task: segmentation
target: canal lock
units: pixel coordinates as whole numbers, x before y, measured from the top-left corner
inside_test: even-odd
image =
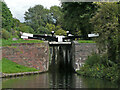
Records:
[[[74,56],[74,44],[72,43],[73,44],[65,45],[50,45],[49,48],[50,49],[49,52],[50,50],[49,55],[49,72],[53,72],[64,73],[68,72],[66,73],[71,73],[75,71],[74,66],[74,59],[75,61]]]

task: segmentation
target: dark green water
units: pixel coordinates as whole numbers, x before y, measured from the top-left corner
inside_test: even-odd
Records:
[[[3,78],[2,81],[2,87],[5,88],[118,88],[118,85],[110,82],[110,81],[103,80],[91,78],[87,78],[80,76],[76,74],[67,74],[69,73],[65,74],[59,73],[60,74],[52,73],[45,73],[37,75],[25,76],[14,78],[5,78],[7,79]]]

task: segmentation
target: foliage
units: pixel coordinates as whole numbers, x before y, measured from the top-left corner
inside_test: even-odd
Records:
[[[55,31],[55,25],[56,27],[59,23],[60,25],[62,21],[61,17],[62,19],[62,12],[60,7],[58,6],[53,6],[49,9],[51,10],[45,8],[41,5],[37,5],[35,6],[31,8],[30,7],[26,13],[25,11],[25,21],[26,21],[25,23],[31,27],[32,27],[35,33],[41,34],[46,33],[50,33],[51,31]]]
[[[10,34],[7,30],[3,29],[2,30],[2,38],[8,40],[10,38]]]
[[[55,28],[55,31],[59,30],[60,28],[61,30],[61,25],[57,25]]]
[[[33,28],[34,32],[36,33],[38,28],[41,26],[45,26],[47,23],[48,22],[50,21],[51,17],[50,18],[49,10],[44,8],[42,5],[37,5],[33,7],[28,9],[29,10],[25,12],[25,18],[24,16],[27,25],[28,25]]]
[[[21,31],[16,30],[12,30],[11,33],[11,35],[12,33],[11,38],[20,38],[21,37],[20,32]]]
[[[116,82],[120,83],[120,21],[119,23],[120,14],[119,10],[120,4],[115,2],[111,2],[107,3],[98,3],[99,7],[98,11],[96,12],[95,16],[92,17],[91,20],[90,20],[94,27],[94,31],[95,33],[99,33],[99,37],[97,39],[96,37],[96,42],[99,47],[99,54],[94,54],[87,59],[85,65],[79,69],[81,70],[77,72],[81,74],[82,75],[88,76],[92,77],[103,78]]]
[[[37,29],[37,32],[35,33],[40,34],[49,34],[50,32],[48,31],[50,30],[45,27],[41,26]]]
[[[119,77],[120,79],[119,72],[120,72],[118,68],[118,65],[113,62],[111,62],[107,60],[106,60],[105,56],[107,55],[103,56],[99,56],[99,54],[93,54],[93,55],[89,57],[86,61],[84,66],[79,69],[81,70],[77,71],[77,72],[82,75],[87,76],[98,78],[104,78],[108,80],[110,80],[114,82],[119,82]]]
[[[80,31],[81,33],[84,37],[85,40],[87,38],[87,34],[91,32],[92,32],[93,28],[92,30],[92,24],[91,26],[89,19],[90,21],[90,18],[94,15],[94,11],[95,12],[97,8],[95,3],[89,2],[64,2],[66,3],[62,3],[62,6],[64,14],[64,27],[71,32],[73,33],[71,34],[76,34],[76,32]]]
[[[118,15],[120,15],[120,13],[118,7],[119,5],[120,7],[120,4],[111,2],[112,3],[101,3],[97,13],[96,14],[91,20],[92,24],[93,22],[95,33],[99,33],[100,36],[96,39],[96,41],[99,46],[99,50],[101,54],[105,52],[109,53],[106,55],[108,55],[108,59],[116,63],[119,63],[120,61],[119,59],[120,55],[120,27],[119,29],[120,23],[117,21],[119,20]]]
[[[16,63],[9,60],[5,58],[3,58],[0,62],[2,61],[2,72],[5,73],[15,73],[26,72],[37,71],[39,71],[34,68],[27,67],[17,64]],[[9,68],[8,69],[8,67],[9,67]]]
[[[89,56],[85,63],[88,65],[93,66],[95,64],[101,63],[100,62],[101,59],[99,54],[93,53],[92,56]]]
[[[2,28],[7,29],[5,30],[10,31],[13,25],[13,20],[11,12],[7,6],[3,1],[2,3]],[[1,2],[1,1],[0,0],[0,2]]]
[[[11,40],[12,39],[6,40],[2,39],[2,46],[11,46],[12,44],[19,43],[43,43],[43,41],[39,40],[24,40],[20,39],[15,41]]]
[[[58,35],[66,35],[66,31],[62,29],[60,29],[56,31],[55,34]]]
[[[51,31],[55,31],[56,28],[54,24],[51,24],[47,23],[46,27],[49,31],[50,34]]]
[[[115,65],[111,67],[106,67],[103,65],[95,64],[97,65],[95,65],[92,67],[91,67],[88,65],[86,65],[83,67],[78,71],[77,72],[82,75],[91,77],[100,78],[104,78],[108,80],[110,80],[114,82],[120,82],[118,81],[119,79],[119,72],[118,67],[119,66]]]
[[[54,14],[53,15],[53,20],[54,18],[53,23],[57,26],[58,25],[62,25],[63,19],[63,15],[62,8],[58,6],[51,6],[50,9],[50,13]]]
[[[19,27],[19,31],[29,33],[34,33],[34,31],[31,27],[24,24],[21,24]]]
[[[20,21],[18,19],[14,18],[13,19],[13,28],[18,27],[19,27],[20,23]]]

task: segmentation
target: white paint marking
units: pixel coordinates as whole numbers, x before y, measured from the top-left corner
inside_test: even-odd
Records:
[[[33,34],[27,33],[23,33],[22,36],[26,36],[33,37]]]

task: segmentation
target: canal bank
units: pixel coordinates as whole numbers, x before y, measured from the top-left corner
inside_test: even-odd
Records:
[[[33,72],[28,72],[16,73],[9,73],[11,74],[2,73],[1,77],[0,78],[6,78],[17,77],[21,76],[32,75],[45,73],[48,71],[35,71]]]
[[[43,63],[36,64],[38,65],[42,65],[42,69],[44,66],[44,69],[41,70],[43,71],[37,72],[30,72],[19,74],[17,73],[16,75],[16,73],[12,75],[13,77],[14,78],[22,78],[17,76],[28,77],[35,76],[37,76],[33,74],[41,75],[44,70],[45,69],[47,72],[46,66],[50,65],[49,64],[48,61],[50,60],[48,59],[45,60],[44,56],[45,58],[49,53],[49,49],[46,49],[45,47],[49,48],[47,44],[46,46],[44,44],[40,45],[41,44],[36,45],[38,44],[34,45],[36,44],[25,44],[27,45],[23,44],[15,44],[11,47],[5,47],[6,52],[9,58],[16,58],[14,59],[16,63],[17,62],[20,63],[20,61],[22,58],[23,57],[25,58],[21,61],[24,62],[20,64],[25,64],[26,66],[26,64],[31,67],[30,65],[33,65],[35,68],[36,66],[34,62],[37,60],[38,63],[39,61]],[[74,60],[78,61],[77,65],[79,65],[79,67],[82,66],[80,61],[84,60],[85,61],[84,59],[88,57],[88,55],[89,55],[95,50],[96,50],[95,46],[96,48],[95,44],[88,44],[82,43],[84,44],[77,44],[75,47],[75,53],[74,55],[79,58]],[[63,82],[67,82],[68,84],[66,87],[69,88],[67,86],[72,87],[69,84],[69,82],[70,80],[66,77],[75,78],[73,77],[77,74],[72,74],[70,75],[66,73],[65,75],[64,73],[59,75],[53,74],[48,74],[51,78],[54,77],[52,78],[57,77],[59,77],[60,79],[54,79],[53,80],[54,83],[52,83],[56,86],[53,87],[57,86],[55,84],[56,83],[59,84],[59,83],[56,82],[56,80],[59,82],[59,81],[65,83]],[[85,87],[84,87],[79,86],[79,85],[81,81],[78,81],[78,86],[76,87],[76,84],[74,87],[74,84],[72,88],[85,88]],[[60,81],[60,80],[62,78],[68,79],[68,81],[66,80],[64,80]],[[16,55],[19,55],[20,57],[21,58],[17,58]],[[112,88],[108,86],[104,86],[103,88],[105,87],[110,88]],[[10,74],[7,76],[6,74],[6,77],[11,77],[10,76]],[[6,79],[9,80],[7,79],[12,80],[14,79],[11,78]],[[31,52],[33,51],[31,50],[35,50],[35,52]],[[10,51],[12,51],[12,54],[10,54]],[[42,83],[38,81],[41,85],[42,85]],[[3,78],[3,82],[5,79],[6,78]],[[31,60],[31,58],[28,57],[30,57],[33,56]],[[49,77],[45,75],[44,79],[45,77]],[[43,57],[44,58],[39,58],[39,57]],[[46,82],[47,84],[50,82]],[[72,82],[74,82],[74,79],[73,80]],[[19,50],[16,49],[20,48],[19,49]],[[34,58],[37,57],[37,59]],[[23,87],[22,85],[23,89],[25,86]],[[42,53],[45,52],[47,53]],[[77,51],[77,56],[76,54]],[[61,76],[63,75],[64,77]],[[45,85],[47,86],[46,83]],[[39,85],[38,87],[40,88]],[[90,87],[86,87],[87,88],[88,88]],[[38,52],[37,50],[38,50],[39,50]],[[36,50],[37,52],[36,54]],[[24,63],[25,61],[26,63]],[[29,65],[28,64],[29,61]],[[38,69],[37,67],[36,69]],[[80,75],[79,77],[81,77]],[[9,82],[11,82],[10,80]],[[37,83],[36,81],[35,83]],[[60,82],[60,84],[60,86],[61,84]],[[116,85],[115,87],[117,87]],[[13,88],[15,88],[14,86]],[[44,54],[46,55],[43,55]],[[83,57],[85,58],[82,58]],[[26,76],[27,75],[29,76]],[[112,86],[112,83],[111,84]],[[3,86],[4,88],[4,85]],[[63,86],[65,87],[64,85]],[[12,86],[11,87],[12,89]]]
[[[72,64],[71,64],[74,68],[75,70],[79,70],[79,69],[84,63],[87,57],[93,52],[97,52],[96,44],[94,43],[81,43],[73,42],[72,47],[71,46],[69,47],[63,45],[63,46],[60,47],[64,49],[65,50],[61,50],[59,53],[59,55],[55,55],[52,53],[56,51],[60,51],[56,49],[57,50],[51,51],[51,49],[48,43],[49,42],[43,42],[45,43],[15,43],[10,45],[12,46],[5,46],[1,48],[2,50],[2,57],[9,59],[11,61],[16,63],[17,64],[32,68],[35,68],[41,71],[37,72],[33,72],[19,73],[15,73],[14,71],[14,74],[7,74],[3,73],[2,76],[3,77],[9,77],[16,76],[27,75],[39,73],[48,71],[49,65],[51,61],[50,62],[50,58],[56,58],[56,62],[65,61],[72,61]],[[52,55],[52,57],[50,57],[50,52]],[[60,56],[61,54],[61,58],[59,58]],[[62,68],[61,66],[58,67]],[[63,65],[62,62],[61,65]],[[64,65],[67,66],[67,65],[68,64]],[[71,56],[71,60],[70,58]],[[69,49],[66,49],[67,48]],[[67,55],[68,54],[70,55]],[[53,60],[52,61],[53,63]]]

